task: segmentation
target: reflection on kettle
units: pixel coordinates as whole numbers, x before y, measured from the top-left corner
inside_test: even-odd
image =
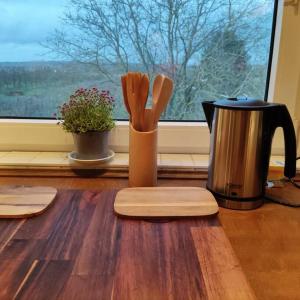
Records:
[[[214,194],[221,206],[234,209],[252,209],[258,207],[263,204],[263,199],[267,177],[270,157],[272,140],[276,127],[282,127],[284,132],[285,148],[285,166],[284,173],[287,178],[294,178],[296,171],[296,140],[295,133],[292,121],[286,106],[282,104],[268,103],[261,100],[229,98],[224,100],[212,101],[205,101],[202,104],[211,134],[210,143],[210,153],[207,188]]]

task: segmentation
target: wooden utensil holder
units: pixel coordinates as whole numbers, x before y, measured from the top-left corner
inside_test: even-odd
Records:
[[[150,131],[144,132],[138,131],[134,129],[130,122],[129,137],[129,187],[149,187],[157,185],[157,129]]]

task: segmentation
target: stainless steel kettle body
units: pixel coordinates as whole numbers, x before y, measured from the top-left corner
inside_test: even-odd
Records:
[[[252,103],[237,103],[241,101],[237,101],[231,105],[230,99],[225,101],[207,102],[203,104],[209,127],[211,131],[209,164],[207,188],[215,195],[220,205],[224,207],[236,209],[250,209],[258,207],[263,204],[263,199],[267,177],[271,146],[272,138],[276,127],[281,126],[285,128],[285,135],[286,147],[289,151],[290,158],[286,172],[291,177],[295,176],[296,154],[296,145],[294,129],[285,106],[285,114],[282,115],[282,105],[274,105],[261,101]],[[290,122],[288,127],[285,125],[287,121]]]

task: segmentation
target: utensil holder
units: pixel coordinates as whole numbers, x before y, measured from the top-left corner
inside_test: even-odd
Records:
[[[134,129],[130,122],[129,137],[129,187],[149,187],[157,185],[157,129],[150,131],[144,132],[138,131]]]

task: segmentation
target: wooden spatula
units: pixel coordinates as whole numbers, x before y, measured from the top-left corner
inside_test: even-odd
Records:
[[[162,75],[158,75],[155,79],[153,86],[153,102],[152,106],[153,114],[153,127],[155,128],[163,111],[165,110],[168,102],[172,94],[173,88],[173,81],[169,78],[166,76]]]
[[[137,85],[137,77],[138,77],[135,73],[129,72],[127,75],[126,84],[127,94],[129,107],[131,114],[131,122],[133,127],[138,131],[140,126],[139,121],[139,117],[136,96],[138,86]]]
[[[141,130],[144,131],[145,131],[146,124],[145,123],[145,109],[148,97],[149,89],[149,79],[147,75],[146,74],[142,74],[142,75],[139,87],[139,100],[138,107],[140,119]]]
[[[152,97],[153,105],[152,103],[152,108],[157,105],[159,95],[163,79],[163,75],[159,74],[155,77],[153,84]]]
[[[132,117],[131,121],[134,128],[139,131],[143,131],[144,117],[144,113],[149,91],[149,80],[147,75],[139,72],[133,73],[128,73],[126,83],[129,107]]]
[[[123,75],[122,77],[121,75],[121,81],[123,94],[123,98],[126,109],[129,115],[129,119],[131,119],[131,113],[128,101],[127,90],[126,79],[127,81],[127,75]]]
[[[136,72],[134,73],[133,74],[133,83],[134,97],[135,115],[136,120],[135,121],[135,129],[139,131],[143,130],[142,129],[142,116],[144,108],[141,107],[141,98],[140,100],[141,91],[142,75],[140,72]]]

